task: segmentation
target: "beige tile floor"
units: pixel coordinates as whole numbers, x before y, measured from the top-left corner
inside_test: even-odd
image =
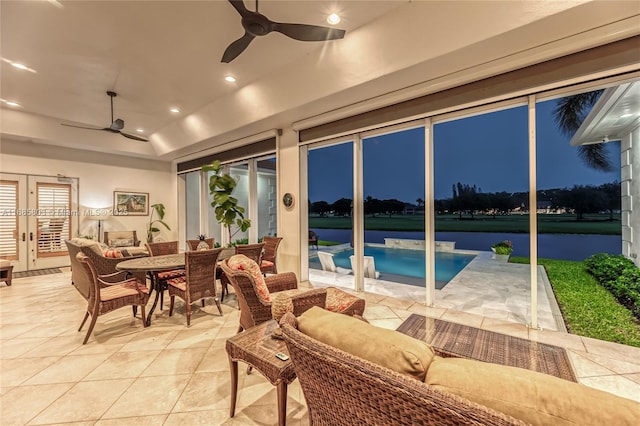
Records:
[[[229,419],[229,371],[224,345],[227,338],[236,333],[238,313],[233,295],[224,301],[222,318],[210,301],[203,310],[198,306],[192,317],[192,326],[187,329],[183,303],[177,303],[177,312],[170,318],[166,309],[155,313],[151,327],[144,329],[139,319],[133,319],[129,307],[99,317],[92,337],[86,345],[81,345],[85,333],[77,331],[86,303],[70,284],[70,272],[60,274],[14,279],[12,287],[0,286],[0,425],[72,424],[77,425],[175,425],[216,424],[267,425],[276,424],[276,391],[259,373],[240,374],[236,417]],[[598,341],[549,330],[531,330],[520,324],[444,308],[427,308],[419,302],[364,292],[368,304],[364,315],[372,324],[393,329],[414,312],[566,347],[581,383],[640,401],[640,349]],[[287,420],[290,425],[308,424],[306,405],[298,381],[288,387]]]

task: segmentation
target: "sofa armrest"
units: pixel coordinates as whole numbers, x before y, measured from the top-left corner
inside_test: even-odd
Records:
[[[296,317],[301,315],[310,308],[316,306],[324,309],[326,305],[327,292],[325,288],[319,288],[298,293],[290,296],[293,304],[293,313]]]
[[[292,272],[286,272],[265,277],[265,282],[270,293],[273,293],[281,291],[288,290],[297,289],[298,285],[296,274]]]

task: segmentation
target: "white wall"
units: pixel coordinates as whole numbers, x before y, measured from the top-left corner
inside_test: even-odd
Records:
[[[62,175],[79,178],[79,198],[80,216],[79,233],[86,235],[97,235],[97,222],[82,215],[83,209],[113,208],[114,190],[149,193],[149,204],[164,203],[166,211],[164,221],[170,226],[171,232],[164,229],[156,235],[156,241],[167,241],[177,239],[177,188],[175,173],[170,162],[158,161],[64,148],[24,141],[7,140],[2,138],[0,149],[0,167],[3,173],[28,174],[50,176]],[[139,239],[145,242],[150,216],[113,216],[102,223],[102,231],[136,230]],[[152,217],[157,220],[157,214]]]
[[[297,132],[289,128],[283,130],[282,135],[278,137],[277,148],[277,155],[278,213],[277,217],[278,225],[278,236],[283,237],[278,250],[278,272],[288,271],[295,272],[299,279],[306,279],[306,272],[302,277],[301,264],[301,249],[307,250],[307,242],[302,243],[300,231],[301,207],[309,201],[301,196],[301,192],[307,193],[301,190],[300,183],[300,164]],[[291,193],[295,201],[291,209],[284,208],[281,200],[284,193]]]

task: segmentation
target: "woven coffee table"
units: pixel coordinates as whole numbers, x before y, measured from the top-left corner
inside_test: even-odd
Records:
[[[248,329],[227,340],[226,349],[229,358],[231,375],[231,394],[230,417],[234,417],[237,393],[238,371],[238,361],[244,362],[258,371],[273,385],[277,387],[278,411],[278,425],[284,426],[286,422],[286,412],[287,386],[297,378],[291,360],[283,361],[274,356],[279,352],[289,355],[286,345],[284,341],[271,338],[272,332],[279,326],[274,319]]]
[[[575,382],[577,381],[564,348],[528,340],[490,331],[415,314],[413,314],[400,325],[397,330],[412,337],[422,340],[431,345],[435,352],[441,356],[449,356],[473,359],[498,364],[523,368],[544,373]]]

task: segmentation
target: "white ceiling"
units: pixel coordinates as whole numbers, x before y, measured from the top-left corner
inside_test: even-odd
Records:
[[[522,53],[568,39],[564,51],[592,46],[594,41],[576,42],[570,38],[597,27],[638,19],[638,6],[634,2],[534,1],[527,2],[378,0],[374,1],[260,0],[259,11],[274,21],[326,25],[326,15],[337,10],[344,20],[337,26],[348,31],[344,39],[324,43],[295,41],[276,32],[254,40],[245,52],[229,64],[219,62],[226,47],[244,33],[238,14],[227,1],[37,1],[0,1],[1,58],[26,64],[38,73],[21,71],[2,61],[0,86],[2,99],[20,102],[20,109],[2,105],[2,137],[167,160],[228,141],[288,125],[294,121],[433,80],[512,55],[521,55],[520,64],[538,59]],[[142,127],[151,142],[136,142],[111,133],[62,127],[61,122],[106,127],[111,123],[107,90],[117,91],[113,115],[126,121],[124,131],[134,134]],[[231,85],[222,78],[231,73],[239,80]],[[638,30],[617,31],[620,39]],[[467,52],[453,60],[443,59],[456,52]],[[169,112],[169,107],[177,106],[183,111],[176,115]],[[249,9],[254,9],[254,2],[244,1]]]
[[[632,131],[640,126],[640,82],[635,81],[608,88],[604,91],[569,143],[573,146],[588,144],[601,143],[618,140],[629,135]]]

